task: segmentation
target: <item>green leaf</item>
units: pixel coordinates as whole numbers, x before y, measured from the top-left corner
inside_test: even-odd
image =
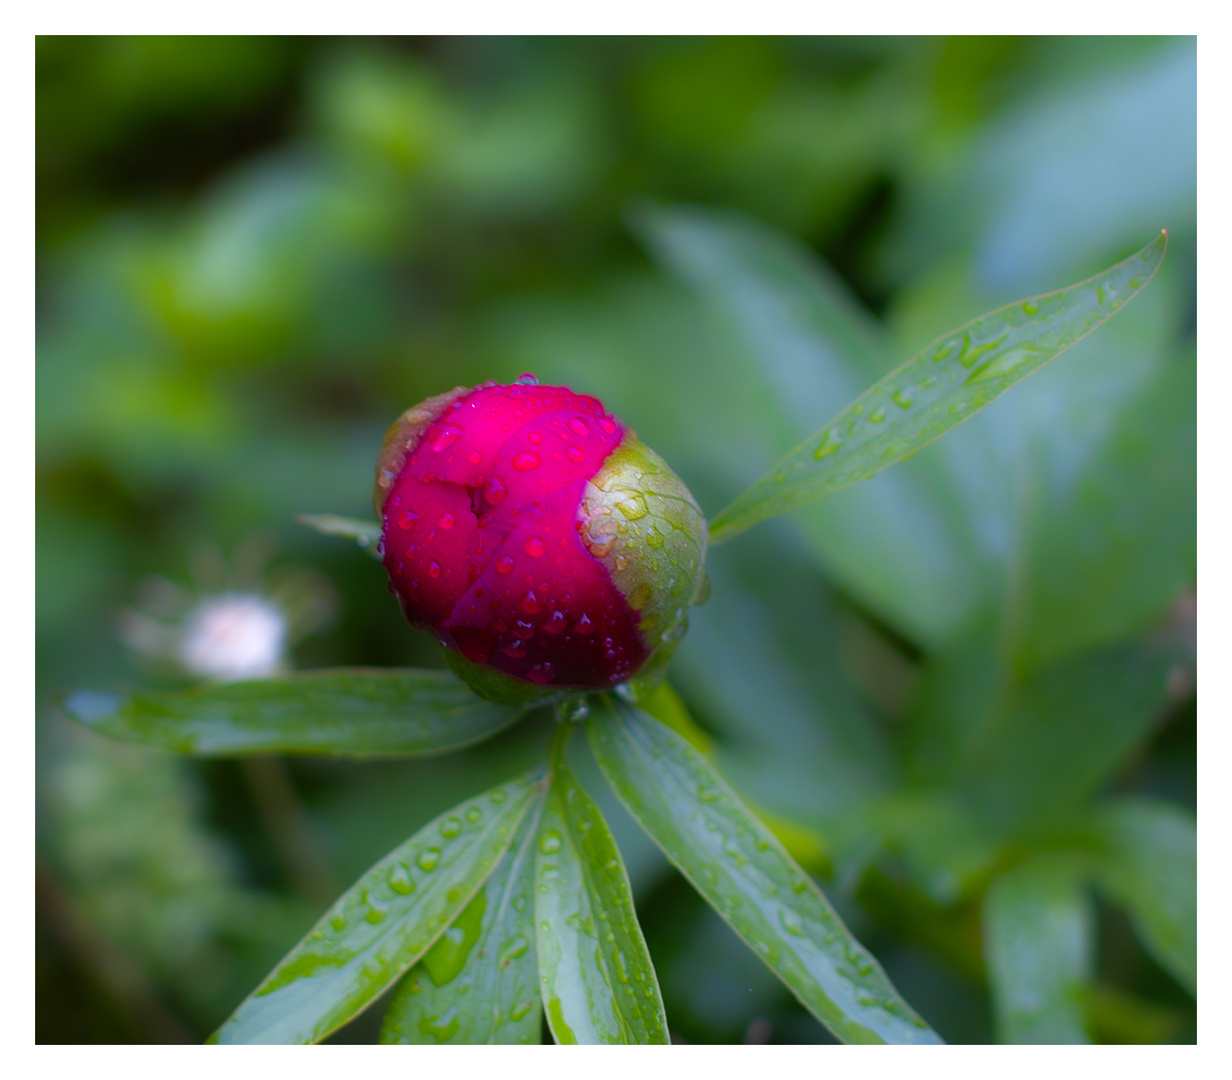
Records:
[[[378,554],[382,528],[381,522],[352,518],[331,514],[312,515],[308,514],[297,514],[296,521],[311,528],[324,535],[341,537],[355,540],[358,546],[375,559],[380,560],[382,555]]]
[[[1146,950],[1192,994],[1196,996],[1196,824],[1192,816],[1163,802],[1124,797],[1102,808],[1095,817],[1096,856],[1094,866],[1097,882],[1128,911]]]
[[[842,1041],[859,1043],[919,1043],[940,1041],[927,1024],[901,999],[873,957],[851,935],[811,878],[800,869],[769,829],[748,810],[702,755],[668,728],[627,702],[606,700],[595,705],[587,728],[594,756],[625,806],[699,892],[809,1009]]]
[[[1094,922],[1091,905],[1072,866],[1039,859],[1021,866],[998,879],[988,891],[983,910],[984,944],[999,1036],[1004,1043],[1088,1043],[1084,1026],[1084,1003],[1092,975]]]
[[[380,1034],[382,1044],[448,1043],[455,1044],[539,1044],[541,1016],[534,920],[534,856],[541,803],[528,810],[508,851],[467,907],[418,964],[403,976],[391,999]]]
[[[440,815],[367,871],[330,909],[213,1036],[211,1041],[226,1043],[317,1043],[368,1006],[396,979],[422,956],[460,915],[510,845],[524,815],[543,789],[543,773],[538,770],[507,782]]]
[[[205,686],[182,691],[144,692],[126,695],[80,690],[65,697],[61,705],[72,718],[100,734],[129,743],[206,756],[280,752],[356,756],[430,754],[458,749],[489,737],[514,722],[531,707],[502,705],[482,700],[451,673],[435,670],[342,668],[300,673],[276,678]]]
[[[1066,659],[1029,674],[1023,681],[1008,676],[978,720],[979,730],[972,740],[963,765],[960,789],[974,801],[984,827],[1008,833],[1033,827],[1061,826],[1079,803],[1117,772],[1157,727],[1166,698],[1168,675],[1176,660],[1172,649],[1147,645],[1113,646]]]
[[[535,922],[544,1008],[555,1040],[562,1044],[662,1044],[668,1041],[667,1026],[657,979],[636,915],[626,870],[605,819],[564,763],[562,749],[570,729],[562,727],[554,752],[553,778],[539,829],[536,860]]]
[[[815,430],[820,417],[831,416],[891,369],[895,352],[840,279],[795,238],[736,213],[687,207],[641,209],[634,223],[661,263],[697,291],[724,329],[720,346],[709,345],[706,360],[691,363],[689,401],[717,392],[696,375],[703,365],[730,400],[721,418],[708,396],[701,406],[715,413],[706,431],[695,438],[699,461],[722,463],[727,477],[747,482]],[[956,484],[944,458],[926,454],[795,515],[792,524],[804,535],[833,580],[899,630],[926,644],[941,640],[968,615],[979,596],[981,551],[954,504]],[[645,376],[661,383],[663,368],[680,364],[678,347]],[[751,424],[757,425],[758,438],[739,435]],[[681,430],[679,420],[655,438]],[[712,432],[721,428],[725,437],[716,445]],[[735,364],[723,352],[739,354]]]
[[[868,477],[921,449],[1102,324],[1146,286],[1162,261],[1167,243],[1166,232],[1137,253],[1096,276],[1059,291],[1009,304],[953,330],[873,386],[713,518],[709,535],[713,544],[727,540],[755,524]]]
[[[1115,402],[1116,387],[1107,375],[1088,388],[1073,386],[1047,442],[1048,457],[1037,451],[1038,475],[1025,500],[1026,518],[1019,545],[1028,597],[1019,650],[1033,662],[1131,636],[1157,620],[1193,580],[1196,539],[1196,365],[1193,344],[1143,366],[1115,331],[1144,330],[1130,321],[1150,307],[1145,301],[1098,340],[1114,347],[1097,361],[1106,372],[1126,371],[1136,391],[1128,401]],[[1075,432],[1100,433],[1090,454],[1075,453]],[[1134,378],[1134,366],[1146,371]]]

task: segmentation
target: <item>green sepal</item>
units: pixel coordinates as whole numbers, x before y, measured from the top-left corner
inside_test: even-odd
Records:
[[[446,647],[443,651],[446,662],[452,671],[460,678],[478,695],[486,700],[509,706],[531,706],[535,704],[548,704],[562,695],[560,690],[547,688],[522,680],[493,668],[476,664],[455,650]]]

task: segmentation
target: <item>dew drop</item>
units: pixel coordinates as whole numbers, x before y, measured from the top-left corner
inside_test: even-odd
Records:
[[[818,460],[823,459],[836,451],[839,447],[841,443],[841,438],[834,429],[828,429],[825,434],[822,441],[818,446],[813,453],[813,457]]]
[[[624,498],[617,504],[617,508],[625,519],[630,521],[639,520],[648,513],[648,507],[645,498],[639,493],[634,493]]]
[[[406,530],[411,528],[420,516],[411,510],[403,510],[399,515],[397,521],[400,528]]]
[[[792,912],[785,910],[780,910],[780,921],[784,929],[789,933],[796,936],[804,936],[804,927],[802,921],[799,916]]]
[[[527,471],[535,469],[541,464],[541,460],[539,456],[533,453],[524,451],[515,455],[512,460],[513,469],[520,471]]]
[[[579,634],[585,636],[593,632],[593,624],[588,615],[584,613],[575,624],[574,631]]]
[[[579,417],[575,417],[568,422],[569,429],[576,435],[580,437],[584,437],[588,435],[590,430],[588,422],[584,419]]]
[[[554,664],[548,660],[544,662],[534,665],[526,675],[532,681],[542,685],[551,682],[554,676],[555,670]]]
[[[913,403],[909,390],[901,389],[892,394],[892,401],[901,408],[905,409],[910,408]]]
[[[396,893],[400,895],[408,895],[415,891],[415,885],[405,866],[398,864],[390,872],[387,879],[389,887]]]
[[[522,373],[516,378],[515,383],[519,385],[528,385],[535,386],[539,385],[539,381],[535,375],[531,373]]]
[[[878,407],[870,413],[869,420],[873,423],[881,423],[885,417],[885,411],[883,407]]]
[[[335,932],[340,932],[346,928],[347,920],[340,914],[336,914],[331,919],[331,926]]]
[[[440,853],[438,849],[429,847],[420,853],[416,861],[420,869],[426,872],[432,872],[439,861]]]
[[[539,844],[540,851],[546,854],[554,853],[560,849],[562,842],[559,832],[553,828],[548,828],[541,838]],[[544,924],[545,929],[550,929],[550,927]]]
[[[514,659],[521,659],[526,655],[527,647],[524,641],[516,638],[502,648],[502,652]]]
[[[428,577],[435,579],[439,578],[441,574],[441,567],[434,561],[430,561],[427,568],[427,573]]]
[[[498,958],[498,962],[501,969],[513,960],[525,955],[529,949],[530,943],[526,935],[517,934],[503,945]]]
[[[458,441],[465,434],[462,428],[447,424],[442,426],[432,444],[433,451],[440,453]]]
[[[522,598],[519,605],[521,610],[529,614],[534,614],[540,612],[540,603],[533,590],[528,589]]]
[[[484,497],[489,504],[494,506],[499,504],[504,498],[507,492],[506,486],[500,478],[491,476],[485,485],[484,490]]]
[[[462,826],[458,818],[451,816],[441,823],[440,830],[441,834],[444,838],[449,839],[456,836],[460,833]]]
[[[580,463],[584,457],[584,453],[580,448],[571,445],[566,448],[566,456],[572,463]]]
[[[543,628],[547,633],[557,634],[561,633],[565,628],[567,619],[563,611],[558,609],[553,611],[545,623]]]
[[[490,793],[489,797],[492,802],[496,804],[502,803],[507,798],[507,794],[502,788],[496,788]]]
[[[438,520],[441,528],[447,530],[451,529],[455,523],[455,516],[451,513],[447,511],[442,512]]]
[[[479,464],[482,459],[482,454],[477,450],[473,450],[467,454],[468,461],[472,464]]]
[[[513,632],[515,636],[523,640],[528,640],[533,636],[535,628],[532,623],[522,620],[518,620],[515,624]]]
[[[495,569],[499,574],[506,575],[510,573],[514,566],[514,562],[513,558],[507,555],[502,555],[495,561]]]
[[[1031,315],[1035,314],[1039,311],[1039,306],[1036,302],[1029,300],[1022,302],[1022,309],[1026,314]]]
[[[543,554],[546,548],[544,541],[537,537],[531,537],[526,541],[525,546],[526,553],[533,557],[537,557]]]
[[[614,433],[615,429],[615,425],[608,417],[601,417],[598,421],[601,430],[606,434],[610,435]]]
[[[652,590],[648,583],[642,582],[630,593],[627,599],[629,607],[635,611],[641,611],[650,602]]]

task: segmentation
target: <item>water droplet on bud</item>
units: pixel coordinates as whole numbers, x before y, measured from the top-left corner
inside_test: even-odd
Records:
[[[535,375],[531,373],[522,373],[516,378],[515,383],[519,385],[539,385],[539,381]]]
[[[514,566],[514,561],[509,555],[502,555],[496,561],[495,568],[498,573],[504,575],[510,573]]]
[[[463,429],[452,425],[443,425],[432,443],[432,449],[436,452],[442,452],[460,439],[464,433]]]
[[[513,457],[512,462],[514,469],[521,471],[527,471],[535,469],[541,464],[541,460],[538,455],[528,452],[520,452]]]
[[[553,662],[546,661],[533,666],[528,673],[527,677],[531,680],[539,684],[545,684],[551,682],[554,676],[555,669]]]
[[[546,547],[544,541],[537,537],[531,537],[526,541],[525,548],[528,555],[535,557],[542,555]]]

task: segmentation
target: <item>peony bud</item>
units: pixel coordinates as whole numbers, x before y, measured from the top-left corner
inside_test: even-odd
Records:
[[[522,377],[516,384],[459,388],[412,407],[389,429],[378,460],[375,504],[382,521],[382,555],[392,589],[411,625],[431,630],[446,648],[451,665],[485,696],[509,699],[568,689],[601,689],[660,673],[687,626],[687,607],[705,588],[706,522],[688,490],[664,462],[594,398]]]

